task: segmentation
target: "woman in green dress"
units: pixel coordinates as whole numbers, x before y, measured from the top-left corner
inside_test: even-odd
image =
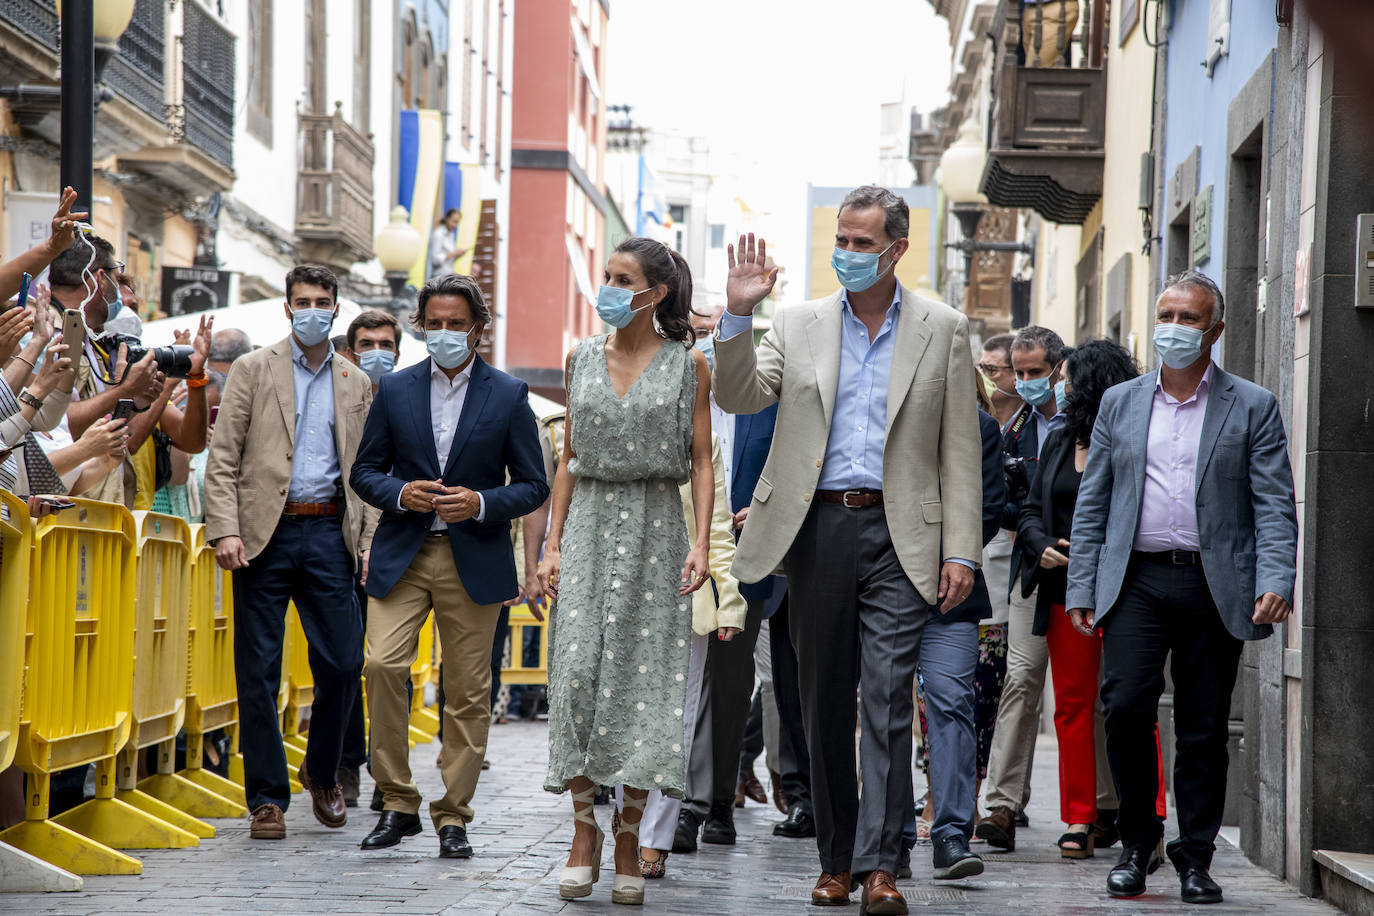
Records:
[[[691,620],[691,594],[707,580],[708,543],[714,495],[709,404],[710,373],[689,325],[692,291],[690,271],[682,257],[655,240],[635,237],[622,242],[609,258],[596,310],[616,331],[583,340],[566,358],[567,412],[564,454],[554,481],[551,524],[539,576],[558,601],[549,654],[550,756],[546,790],[573,793],[575,835],[559,893],[568,898],[588,896],[598,877],[602,834],[592,814],[597,784],[624,786],[621,825],[616,841],[613,903],[642,904],[644,881],[638,864],[638,831],[648,790],[680,798],[684,789],[683,720]],[[678,485],[690,478],[696,521],[697,540],[689,545]]]

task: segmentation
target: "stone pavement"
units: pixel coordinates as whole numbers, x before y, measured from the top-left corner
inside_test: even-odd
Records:
[[[557,882],[571,832],[568,798],[542,792],[547,733],[544,725],[515,722],[491,729],[491,767],[480,783],[471,835],[478,856],[466,862],[437,859],[437,839],[426,819],[425,832],[389,850],[364,854],[356,846],[377,817],[365,807],[351,810],[348,827],[330,831],[314,821],[304,796],[296,796],[287,817],[288,838],[280,842],[251,842],[245,822],[217,821],[218,836],[192,849],[143,852],[144,872],[141,877],[88,877],[83,894],[0,895],[0,912],[60,916],[113,913],[400,914],[594,914],[626,911],[610,904],[611,851],[604,855],[602,879],[591,898],[571,903],[558,899]],[[1019,832],[1016,853],[988,854],[985,844],[974,845],[989,860],[985,875],[964,882],[938,883],[930,879],[929,847],[917,847],[915,880],[900,883],[914,912],[962,914],[1198,913],[1180,903],[1175,875],[1167,864],[1151,879],[1149,895],[1129,901],[1111,901],[1101,888],[1118,851],[1113,848],[1081,863],[1062,860],[1053,844],[1058,834],[1054,742],[1042,737],[1037,754],[1030,829]],[[770,832],[778,811],[751,803],[736,815],[741,839],[735,847],[703,846],[697,854],[670,856],[667,880],[649,882],[645,913],[725,915],[819,914],[807,904],[817,868],[814,841],[774,838]],[[1269,913],[1297,916],[1336,913],[1324,903],[1301,897],[1292,888],[1249,864],[1238,850],[1222,842],[1212,873],[1225,889],[1226,903],[1205,909],[1208,915]],[[429,797],[438,794],[437,745],[416,747],[412,760],[420,787]],[[599,807],[598,817],[606,827],[610,811]],[[364,777],[364,804],[372,786]]]

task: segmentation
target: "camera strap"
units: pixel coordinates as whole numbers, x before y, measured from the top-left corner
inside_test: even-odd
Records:
[[[1008,434],[1015,438],[1019,437],[1021,431],[1029,419],[1034,408],[1027,402],[1013,420],[1005,434]]]

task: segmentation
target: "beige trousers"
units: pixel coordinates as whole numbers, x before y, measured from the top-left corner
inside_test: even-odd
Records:
[[[1022,11],[1022,41],[1026,57],[1026,65],[1030,67],[1054,67],[1062,65],[1061,58],[1077,26],[1079,18],[1079,0],[1044,0],[1037,3],[1026,3]]]
[[[449,825],[466,826],[473,818],[472,802],[485,754],[490,722],[490,670],[493,641],[501,604],[476,605],[468,595],[455,568],[448,538],[427,538],[408,569],[386,597],[369,599],[365,673],[371,732],[371,772],[384,795],[385,809],[416,814],[423,799],[412,779],[409,760],[409,711],[406,682],[418,650],[419,631],[433,607],[442,651],[445,701],[443,737],[440,764],[446,794],[430,804],[430,815],[436,831]]]

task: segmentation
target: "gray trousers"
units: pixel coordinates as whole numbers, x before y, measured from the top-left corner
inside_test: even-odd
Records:
[[[914,800],[911,773],[914,674],[919,661],[926,678],[935,810],[933,837],[971,836],[975,810],[975,740],[972,679],[977,656],[977,623],[931,622],[937,611],[923,602],[898,562],[881,506],[856,509],[816,502],[784,560],[789,583],[791,632],[797,653],[803,719],[810,758],[812,794],[821,869],[827,873],[897,871],[905,813]],[[864,791],[859,797],[855,766],[854,739],[857,717],[861,717],[860,761]]]

